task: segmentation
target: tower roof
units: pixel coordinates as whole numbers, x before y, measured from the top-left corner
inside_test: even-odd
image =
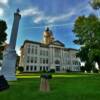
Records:
[[[50,31],[49,27],[47,27],[45,31]]]
[[[48,35],[53,36],[53,34],[49,27],[47,27],[45,31]]]

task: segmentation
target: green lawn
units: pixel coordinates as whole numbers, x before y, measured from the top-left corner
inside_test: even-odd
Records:
[[[49,81],[51,89],[52,90],[48,93],[45,93],[39,92],[39,89],[40,79],[38,75],[34,75],[34,77],[31,73],[31,75],[27,75],[23,74],[25,75],[20,75],[16,76],[19,78],[17,81],[13,82],[9,82],[10,86],[10,88],[8,90],[0,92],[0,100],[100,100],[100,74],[72,74],[66,75],[68,74],[62,74],[61,76],[59,73],[57,77],[57,75],[53,75],[54,78],[53,79]]]

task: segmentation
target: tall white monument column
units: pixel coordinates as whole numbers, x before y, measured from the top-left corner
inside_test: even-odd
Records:
[[[19,13],[19,9],[17,9],[17,10],[14,14],[14,19],[11,33],[10,42],[8,47],[4,52],[3,58],[3,62],[2,69],[0,73],[2,76],[3,74],[7,81],[8,80],[16,80],[16,72],[15,74],[16,70],[16,59],[17,57],[15,49],[16,44],[17,36],[18,31],[19,23],[21,16]]]

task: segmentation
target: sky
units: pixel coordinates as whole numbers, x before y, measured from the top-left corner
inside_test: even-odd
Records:
[[[13,15],[17,8],[21,9],[20,10],[21,18],[19,26],[17,41],[16,46],[17,53],[20,54],[20,50],[19,50],[25,40],[29,40],[41,42],[41,41],[43,37],[43,33],[46,27],[49,26],[52,31],[55,38],[55,39],[60,41],[65,44],[66,48],[72,48],[79,49],[79,46],[73,43],[73,40],[75,40],[75,33],[72,32],[74,25],[75,20],[80,16],[84,15],[87,16],[92,13],[96,13],[95,12],[91,7],[89,4],[89,0],[0,0],[0,19],[5,20],[7,24],[7,41],[5,42],[9,43],[11,32],[13,20]]]

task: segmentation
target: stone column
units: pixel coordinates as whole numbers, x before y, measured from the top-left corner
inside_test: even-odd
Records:
[[[59,49],[61,50],[61,59],[60,57],[61,61],[61,71],[65,71],[62,69],[64,68],[63,59],[63,48]]]
[[[14,50],[16,45],[17,35],[18,31],[19,23],[21,16],[19,13],[19,11],[18,9],[16,13],[14,13],[14,19],[11,33],[10,42],[10,49],[13,49]]]
[[[3,62],[2,69],[0,73],[0,74],[5,75],[3,76],[7,79],[5,80],[16,80],[16,59],[17,57],[15,49],[17,37],[19,23],[21,16],[19,13],[19,9],[17,9],[17,10],[14,14],[14,19],[12,28],[10,42],[8,48],[4,51],[3,58]]]

